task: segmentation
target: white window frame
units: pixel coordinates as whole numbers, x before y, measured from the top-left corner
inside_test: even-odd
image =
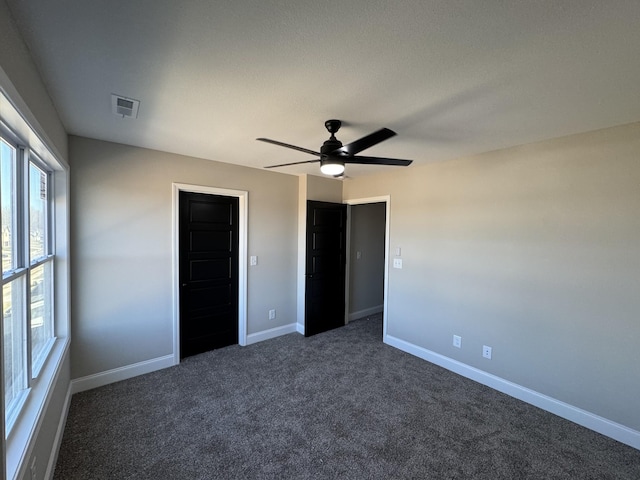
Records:
[[[0,125],[0,138],[15,150],[14,167],[15,190],[13,199],[17,201],[17,219],[12,241],[15,250],[13,254],[17,261],[17,265],[13,265],[11,270],[6,273],[2,272],[1,285],[3,289],[6,284],[17,282],[20,278],[24,278],[24,308],[26,313],[25,320],[27,324],[22,326],[26,341],[26,347],[24,351],[25,373],[25,387],[12,401],[9,405],[5,405],[4,389],[2,393],[3,414],[5,425],[5,438],[10,431],[25,403],[29,392],[31,376],[30,371],[29,337],[28,330],[29,315],[28,308],[29,302],[28,285],[29,271],[26,258],[28,246],[27,245],[28,235],[25,231],[27,221],[25,217],[24,198],[24,188],[26,184],[24,180],[25,148],[17,141],[17,137],[10,131]],[[4,316],[0,330],[4,340]],[[4,304],[0,313],[4,313]],[[1,371],[4,376],[4,364]],[[4,388],[4,378],[1,384]],[[2,245],[0,245],[0,253],[2,250]]]
[[[17,214],[18,220],[14,234],[17,238],[17,250],[14,254],[18,263],[12,270],[2,274],[1,283],[2,287],[23,277],[25,283],[24,308],[26,313],[23,331],[25,333],[26,347],[23,354],[26,367],[25,389],[20,392],[9,405],[4,405],[4,393],[2,398],[5,426],[5,438],[8,437],[25,404],[31,389],[50,353],[56,339],[54,330],[53,337],[48,340],[46,345],[34,364],[32,356],[31,318],[31,273],[33,269],[50,262],[54,268],[55,262],[55,252],[52,240],[54,236],[53,227],[55,223],[55,218],[52,214],[51,168],[26,146],[17,140],[15,134],[6,127],[0,127],[0,136],[3,141],[15,149],[15,157],[14,172],[16,179],[14,200],[17,204]],[[31,162],[44,172],[48,176],[47,189],[47,222],[45,236],[45,250],[44,255],[32,260],[30,249],[30,196],[29,175]],[[55,290],[55,282],[52,277],[53,286]],[[52,313],[55,305],[51,304]],[[53,321],[55,326],[55,314]]]
[[[68,379],[68,364],[70,340],[70,316],[69,209],[69,166],[49,139],[41,126],[0,69],[0,133],[9,144],[23,145],[28,157],[37,159],[36,164],[40,167],[44,166],[49,175],[48,188],[49,197],[48,212],[49,253],[54,253],[52,279],[55,286],[52,290],[53,339],[47,347],[49,351],[37,369],[37,377],[29,379],[28,389],[23,392],[24,396],[20,410],[11,421],[10,430],[5,423],[4,400],[4,381],[0,382],[0,396],[3,400],[0,415],[0,441],[2,445],[0,461],[0,480],[23,478],[27,477],[42,423],[43,417],[55,395],[59,395],[60,382]],[[55,466],[55,452],[51,453],[43,478],[51,478]],[[27,230],[25,250],[26,265],[31,267]],[[67,392],[64,409],[68,408],[70,397]],[[4,371],[2,364],[3,359],[0,355],[0,372]],[[29,349],[27,358],[31,363],[31,353]],[[28,174],[29,158],[25,159]],[[29,313],[31,304],[27,302],[27,308]],[[3,327],[0,321],[0,336]],[[27,284],[27,294],[31,290]],[[28,196],[28,183],[25,184]],[[29,223],[25,223],[28,230]]]
[[[30,257],[31,247],[26,254],[28,263],[29,274],[37,267],[51,263],[51,274],[52,290],[55,291],[55,217],[53,203],[52,169],[34,153],[30,152],[25,160],[24,165],[26,179],[25,196],[29,196],[30,167],[32,163],[47,175],[47,209],[45,249],[44,255],[33,260]],[[52,337],[48,339],[46,344],[38,357],[34,359],[32,355],[31,318],[28,319],[28,361],[30,374],[29,385],[38,377],[51,351],[56,340],[55,326],[56,322],[55,313],[55,298],[52,294],[50,309],[53,319]],[[30,242],[30,220],[27,216],[28,221],[26,234]],[[28,275],[27,290],[30,296],[30,275]],[[27,200],[26,210],[30,211],[30,206]],[[29,315],[31,313],[29,300]]]

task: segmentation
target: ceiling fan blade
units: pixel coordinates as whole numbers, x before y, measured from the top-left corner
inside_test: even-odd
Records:
[[[352,156],[383,141],[396,135],[394,131],[384,128],[377,131],[339,148],[335,151],[348,154],[346,155]]]
[[[320,162],[320,159],[316,159],[314,160],[304,161],[288,163],[275,165],[266,166],[263,168],[274,168],[287,166],[294,165],[311,163]]]
[[[345,163],[355,164],[376,165],[405,166],[409,166],[412,162],[412,160],[395,159],[389,158],[376,157],[356,156],[342,158],[341,160]]]
[[[289,144],[265,138],[257,138],[256,140],[292,149],[313,155],[320,156],[321,154],[317,152],[304,148]]]

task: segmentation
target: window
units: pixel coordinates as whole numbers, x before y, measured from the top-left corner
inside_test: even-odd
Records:
[[[40,436],[36,434],[40,425],[53,424],[61,411],[68,379],[70,337],[69,300],[69,168],[58,148],[62,146],[49,142],[47,133],[40,127],[36,118],[18,96],[12,101],[6,94],[5,78],[0,74],[0,253],[2,257],[2,268],[0,306],[0,335],[3,341],[0,353],[3,394],[0,399],[3,412],[0,416],[0,432],[5,431],[0,436],[3,454],[0,458],[0,478],[18,478],[35,458],[26,454],[35,448]],[[22,113],[17,108],[17,104],[26,107]],[[9,91],[15,91],[14,87],[8,83]]]
[[[2,254],[2,307],[4,378],[4,400],[6,431],[10,429],[20,411],[32,382],[37,376],[54,342],[53,295],[53,266],[54,258],[52,244],[50,194],[50,173],[34,153],[11,141],[9,135],[0,137],[0,157],[1,169],[0,192],[2,236],[0,247]]]
[[[32,161],[29,165],[29,236],[30,268],[29,278],[30,290],[30,315],[31,355],[32,371],[36,376],[53,342],[53,327],[52,306],[53,302],[52,289],[53,257],[50,246],[49,223],[49,174]]]

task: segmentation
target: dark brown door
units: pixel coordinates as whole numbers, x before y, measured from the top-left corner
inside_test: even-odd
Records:
[[[180,192],[179,202],[180,280],[180,354],[181,358],[238,343],[238,198],[187,192]]]
[[[346,205],[325,202],[307,201],[306,274],[305,311],[305,336],[309,336],[345,325],[345,277],[346,255]]]

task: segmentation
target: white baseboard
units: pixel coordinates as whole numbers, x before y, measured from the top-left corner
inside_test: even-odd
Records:
[[[71,390],[71,384],[69,384],[65,398],[62,411],[54,439],[45,474],[43,478],[47,480],[53,480],[55,469],[62,441],[64,431],[69,411],[72,393]]]
[[[355,312],[349,313],[348,318],[349,321],[357,320],[357,319],[376,314],[383,312],[384,306],[383,304],[361,310]]]
[[[300,334],[304,335],[305,333],[305,328],[304,324],[296,323],[296,331]]]
[[[73,394],[99,387],[112,383],[173,366],[177,364],[175,357],[172,354],[161,357],[87,376],[72,380],[71,383],[71,393]],[[299,324],[292,323],[284,326],[278,327],[252,334],[247,335],[246,340],[246,345],[248,345],[298,331],[299,331]]]
[[[124,380],[155,371],[173,366],[175,365],[175,359],[173,354],[114,369],[99,373],[75,379],[71,381],[71,393],[73,394],[88,390],[119,381]]]
[[[259,342],[277,337],[283,335],[296,332],[298,324],[294,323],[282,326],[247,335],[246,345],[250,345]]]
[[[483,371],[442,355],[389,335],[385,335],[384,343],[442,367],[455,373],[470,379],[566,419],[632,447],[640,450],[640,432],[561,401]]]

